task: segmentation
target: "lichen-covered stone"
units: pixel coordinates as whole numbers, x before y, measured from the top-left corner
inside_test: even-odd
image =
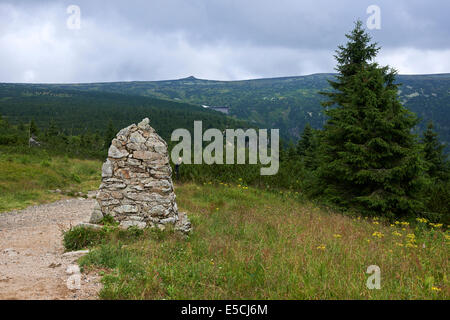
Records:
[[[173,224],[177,230],[187,234],[191,229],[191,225],[185,213],[178,213],[178,208],[174,198],[176,198],[171,177],[172,172],[169,162],[167,144],[155,131],[150,125],[147,117],[137,125],[133,124],[119,131],[116,137],[112,142],[108,152],[108,157],[102,168],[102,180],[97,197],[98,204],[92,214],[91,223],[98,223],[106,213],[110,215],[124,228],[135,226],[141,228],[152,226],[164,229],[164,225]]]

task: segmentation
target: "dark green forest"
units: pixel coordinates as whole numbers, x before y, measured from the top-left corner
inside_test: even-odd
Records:
[[[29,92],[36,92],[60,89],[80,90],[97,92],[110,92],[152,97],[180,101],[197,105],[226,106],[230,108],[230,115],[240,119],[246,120],[257,126],[268,128],[279,128],[284,139],[293,141],[297,140],[308,122],[315,129],[323,127],[327,118],[320,104],[325,99],[318,92],[331,90],[328,80],[333,79],[337,74],[316,74],[305,76],[237,81],[217,81],[197,79],[193,77],[183,79],[167,81],[146,81],[81,84],[23,85],[28,88]],[[450,146],[450,74],[435,75],[398,75],[395,82],[401,85],[398,90],[400,100],[406,108],[417,114],[420,120],[415,128],[415,132],[423,132],[426,128],[428,121],[432,121],[443,142]]]
[[[218,112],[190,104],[147,97],[101,92],[89,92],[61,89],[40,89],[28,85],[0,84],[0,114],[12,124],[28,123],[33,119],[39,127],[47,128],[52,121],[63,133],[71,135],[89,132],[103,132],[111,121],[117,130],[139,121],[145,117],[149,117],[153,126],[164,139],[168,140],[172,131],[177,128],[192,128],[194,120],[202,120],[205,128],[247,127],[248,123],[223,116]]]

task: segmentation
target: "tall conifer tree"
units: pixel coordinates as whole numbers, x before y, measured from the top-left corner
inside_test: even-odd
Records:
[[[420,186],[420,176],[422,169],[416,137],[410,133],[417,121],[415,115],[404,108],[398,100],[398,85],[394,83],[396,71],[388,67],[382,67],[373,61],[380,49],[376,43],[371,43],[371,37],[364,31],[362,21],[357,21],[352,32],[346,35],[348,41],[345,46],[339,46],[335,56],[338,74],[335,81],[329,81],[333,91],[321,93],[329,98],[323,103],[329,118],[323,130],[320,149],[321,162],[317,172],[321,186],[321,192],[330,200],[345,207],[355,207],[361,211],[370,214],[380,214],[391,217],[406,215],[412,213],[422,207],[416,196]]]
[[[427,129],[424,133],[423,139],[422,141],[424,145],[424,157],[427,162],[427,172],[431,178],[437,178],[441,180],[448,180],[449,176],[448,168],[447,157],[443,152],[445,145],[440,143],[438,138],[438,134],[433,130],[433,126],[432,122],[428,122]]]

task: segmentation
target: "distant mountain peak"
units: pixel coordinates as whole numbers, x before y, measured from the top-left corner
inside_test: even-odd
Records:
[[[193,76],[188,76],[190,77],[187,77],[181,80],[199,80],[197,78]]]

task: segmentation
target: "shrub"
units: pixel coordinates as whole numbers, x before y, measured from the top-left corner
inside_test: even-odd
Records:
[[[96,230],[83,227],[75,227],[64,233],[63,239],[63,243],[66,250],[71,251],[79,250],[88,247],[93,246],[100,243],[102,239],[102,234],[101,230]]]

